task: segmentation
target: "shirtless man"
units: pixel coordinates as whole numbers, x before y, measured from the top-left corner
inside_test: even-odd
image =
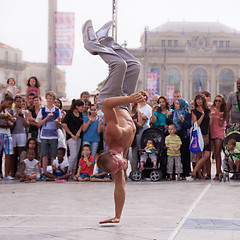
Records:
[[[99,30],[95,33],[93,29],[91,20],[89,20],[82,26],[84,47],[92,54],[99,55],[109,66],[109,74],[99,95],[98,99],[98,103],[104,112],[105,125],[104,138],[107,145],[107,151],[101,154],[100,155],[97,162],[99,168],[103,171],[111,173],[114,175],[115,187],[114,195],[115,207],[115,217],[99,222],[100,224],[105,223],[119,223],[121,216],[125,200],[125,179],[124,170],[127,166],[126,156],[135,134],[136,129],[128,110],[129,103],[137,103],[143,101],[142,95],[138,93],[134,93],[139,75],[140,65],[137,59],[115,42],[108,34],[113,22],[111,21],[107,23]]]

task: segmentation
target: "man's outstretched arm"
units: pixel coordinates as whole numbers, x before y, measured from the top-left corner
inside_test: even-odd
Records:
[[[135,93],[128,96],[123,96],[108,98],[104,100],[103,105],[104,111],[104,115],[106,122],[111,121],[111,122],[115,122],[117,125],[117,118],[115,113],[114,108],[120,105],[132,103],[138,103],[143,101],[144,100],[143,96],[139,93]]]
[[[115,188],[114,194],[115,208],[115,217],[102,221],[98,222],[101,224],[108,223],[119,223],[120,221],[121,216],[125,200],[125,177],[124,172],[125,171],[121,170],[114,174]]]

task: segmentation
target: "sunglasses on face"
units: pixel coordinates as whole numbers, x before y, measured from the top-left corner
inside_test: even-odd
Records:
[[[215,100],[215,102],[222,102],[222,100]]]

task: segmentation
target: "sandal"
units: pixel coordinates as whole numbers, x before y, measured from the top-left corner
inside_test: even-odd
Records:
[[[213,179],[214,181],[218,181],[219,179],[219,174],[216,174],[214,178]]]
[[[174,180],[171,178],[167,178],[167,182],[168,181]]]
[[[205,178],[203,179],[207,180],[211,180],[211,176],[209,175],[207,175],[203,177]]]
[[[202,176],[201,176],[197,178],[197,180],[204,181],[205,181],[205,178]]]
[[[192,172],[191,171],[190,176],[194,179],[192,180],[197,180],[197,176],[195,174],[194,176]]]
[[[183,180],[182,177],[178,177],[177,180],[178,181],[182,181]]]

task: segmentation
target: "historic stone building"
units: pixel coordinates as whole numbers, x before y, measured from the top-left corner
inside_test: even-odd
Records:
[[[22,60],[22,51],[18,49],[9,46],[2,43],[0,43],[0,84],[6,83],[7,79],[11,77],[15,78],[17,88],[19,89],[20,93],[25,94],[27,81],[31,76],[36,76],[41,83],[41,94],[43,97],[48,89],[47,74],[48,68],[47,63],[35,63],[27,62]],[[56,70],[57,82],[56,87],[57,85],[57,96],[60,98],[66,96],[65,89],[66,84],[65,79],[65,72],[57,68]]]
[[[226,96],[230,92],[235,90],[235,81],[240,75],[240,31],[233,29],[218,22],[181,22],[167,22],[154,29],[145,31],[141,38],[141,47],[136,49],[129,49],[138,59],[142,63],[142,68],[139,79],[137,90],[146,89],[152,94],[157,93],[171,96],[173,90],[180,90],[184,98],[190,100],[200,91],[207,90],[211,92],[214,97],[218,92]]]

